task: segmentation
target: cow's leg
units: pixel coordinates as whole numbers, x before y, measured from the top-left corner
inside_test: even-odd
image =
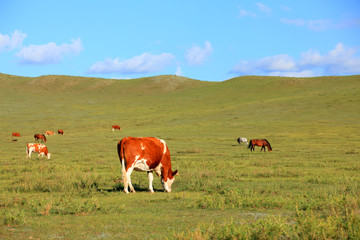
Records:
[[[125,193],[129,193],[128,188],[128,184],[129,186],[128,181],[129,181],[127,176],[127,172],[126,172],[124,160],[122,160],[122,175],[124,186],[124,191]]]
[[[148,171],[147,174],[148,174],[149,184],[149,191],[152,193],[154,193],[153,186],[153,173],[150,171]]]
[[[133,168],[129,168],[126,174],[128,182],[129,188],[130,188],[130,192],[134,192],[135,194],[135,190],[131,182],[131,174],[133,170]]]
[[[130,168],[126,170],[125,167],[125,165],[123,164],[122,170],[122,174],[124,185],[124,191],[125,193],[129,193],[128,187],[129,188],[130,186],[130,192],[135,192],[135,191],[132,185],[131,180],[131,174],[133,170],[133,167]],[[124,163],[124,161],[122,162]]]
[[[26,146],[26,158],[30,158],[31,157],[31,153],[29,156],[29,150]]]

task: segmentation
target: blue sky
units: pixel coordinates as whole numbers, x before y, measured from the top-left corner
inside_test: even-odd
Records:
[[[297,1],[293,0],[275,1],[268,0],[250,1],[241,0],[211,1],[199,0],[195,1],[180,0],[97,1],[93,0],[81,1],[38,1],[0,0],[0,72],[19,76],[64,75],[125,79],[168,74],[174,74],[206,81],[222,81],[236,76],[249,75],[309,77],[313,76],[360,74],[360,0],[307,0]]]

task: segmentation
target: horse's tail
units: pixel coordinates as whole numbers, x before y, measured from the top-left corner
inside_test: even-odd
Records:
[[[270,152],[271,150],[272,152],[272,148],[268,140],[266,139],[265,140],[268,144]]]
[[[250,147],[251,149],[253,145],[252,144],[252,140],[249,141],[248,150]]]

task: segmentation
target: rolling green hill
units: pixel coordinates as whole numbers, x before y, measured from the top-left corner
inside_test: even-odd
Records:
[[[175,76],[160,76],[130,80],[116,80],[61,76],[44,76],[36,78],[26,78],[1,74],[0,82],[2,118],[6,120],[2,128],[8,131],[22,131],[33,130],[24,120],[23,114],[28,115],[31,121],[44,121],[45,128],[53,127],[52,121],[60,121],[65,128],[82,128],[81,116],[89,119],[94,118],[95,122],[87,121],[86,124],[95,126],[99,124],[108,125],[118,123],[126,127],[130,134],[143,134],[138,125],[149,125],[152,129],[146,128],[146,133],[152,135],[165,135],[162,129],[185,127],[190,129],[190,134],[203,134],[198,130],[203,128],[207,135],[214,136],[221,135],[241,135],[252,137],[268,137],[285,132],[295,133],[299,129],[298,133],[308,138],[315,134],[330,134],[344,128],[350,134],[358,127],[360,91],[360,76],[338,77],[301,78],[259,77],[254,76],[234,78],[223,82],[206,82]],[[189,132],[184,132],[180,135],[188,136]],[[38,131],[45,131],[39,126]]]
[[[226,238],[226,235],[267,239],[274,235],[291,238],[356,238],[360,236],[359,230],[360,160],[360,76],[336,76],[309,78],[298,78],[243,76],[220,82],[207,82],[176,76],[158,76],[128,80],[88,78],[71,76],[44,76],[32,78],[0,74],[0,165],[0,224],[0,238],[62,238],[139,238],[162,239],[169,238],[190,239],[196,236],[219,238]],[[173,185],[173,194],[164,194],[159,180],[154,180],[155,194],[148,194],[146,173],[133,173],[132,181],[138,193],[126,195],[122,191],[120,165],[116,150],[116,143],[124,136],[153,136],[165,139],[171,152],[173,169],[178,169],[180,174]],[[25,143],[34,141],[33,134],[64,129],[65,136],[49,136],[47,145],[52,155],[50,160],[34,157],[30,160],[25,158]],[[239,146],[235,140],[240,136],[248,138],[267,138],[273,147],[273,152],[249,152],[246,146]],[[111,132],[113,123],[122,126],[122,131]],[[12,131],[23,135],[15,141],[11,136]]]

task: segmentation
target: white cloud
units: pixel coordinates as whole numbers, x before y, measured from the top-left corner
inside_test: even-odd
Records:
[[[360,57],[357,55],[358,49],[346,47],[344,44],[340,43],[335,46],[336,47],[323,56],[319,51],[311,49],[301,54],[300,60],[295,60],[290,56],[286,54],[265,57],[261,59],[250,61],[242,61],[233,68],[229,73],[242,75],[253,74],[279,76],[308,77],[318,75],[328,75],[351,74],[360,74]]]
[[[281,5],[281,8],[285,11],[290,11],[291,9],[291,8],[285,5]]]
[[[267,72],[265,73],[280,71],[292,71],[296,70],[296,65],[294,60],[290,56],[285,54],[280,54],[282,55],[277,55],[273,56],[265,57],[261,59],[252,61],[243,61],[238,64],[233,68],[232,72],[245,73],[250,73]]]
[[[251,16],[249,17],[254,17],[254,18],[258,16],[256,14],[245,10],[241,7],[239,5],[238,9],[239,7],[239,15],[237,16],[242,17],[240,18]]]
[[[311,20],[307,22],[307,26],[309,30],[318,31],[324,31],[328,29],[332,28],[332,24],[330,20],[326,19],[322,19],[318,20]]]
[[[2,35],[0,32],[0,52],[3,51],[8,50],[12,50],[16,48],[20,48],[22,45],[23,41],[26,37],[26,34],[23,33],[17,30],[16,30],[10,35],[12,36],[6,35]]]
[[[256,18],[258,15],[256,13],[252,12],[249,11],[244,9],[240,6],[239,7],[239,14],[238,16],[242,18],[245,17],[251,17]],[[265,5],[265,4],[259,2],[255,4],[257,5],[258,11],[259,11],[268,15],[269,17],[272,13],[272,9]]]
[[[183,76],[182,70],[180,66],[177,66],[177,68],[175,74],[175,75],[179,76]]]
[[[280,19],[281,22],[288,25],[292,25],[300,27],[305,27],[310,30],[315,31],[325,31],[329,29],[338,28],[337,26],[340,26],[340,24],[334,24],[331,20],[327,19],[310,20],[298,19],[288,19],[282,18],[284,19]]]
[[[271,15],[272,13],[272,9],[267,6],[263,4],[258,2],[257,4],[256,2],[256,4],[261,12],[268,14],[266,15]]]
[[[192,48],[188,49],[185,55],[185,57],[188,63],[192,65],[199,65],[201,64],[212,54],[213,50],[211,43],[208,41],[207,41],[203,44],[205,45],[203,48],[199,46],[193,46]]]
[[[299,62],[299,66],[303,68],[319,67],[324,69],[324,74],[349,74],[360,73],[360,57],[355,55],[358,49],[346,47],[343,43],[338,43],[335,48],[331,50],[325,55],[321,55],[318,51],[310,49],[310,50],[301,54],[301,59]]]
[[[59,46],[52,42],[42,45],[30,45],[21,49],[16,55],[20,60],[19,62],[23,64],[48,64],[59,63],[66,56],[80,53],[83,49],[82,43],[80,39],[73,39],[70,44],[66,43]]]
[[[305,20],[301,19],[280,19],[281,22],[288,25],[303,26],[305,26],[306,22]]]
[[[117,58],[113,59],[109,59],[109,58],[104,61],[100,61],[93,64],[88,71],[90,73],[119,73],[126,74],[143,73],[147,73],[156,72],[161,70],[168,65],[172,63],[174,56],[168,53],[163,53],[159,55],[155,55],[148,53],[143,53],[142,55],[133,57],[133,58],[127,60],[121,61]]]
[[[311,77],[315,76],[315,73],[313,71],[309,70],[302,70],[304,71],[292,72],[279,72],[281,71],[275,72],[271,72],[267,75],[271,76],[275,76],[290,77]]]
[[[341,29],[355,27],[360,27],[360,18],[353,18],[351,19],[344,19],[339,22],[335,25],[336,28]]]

